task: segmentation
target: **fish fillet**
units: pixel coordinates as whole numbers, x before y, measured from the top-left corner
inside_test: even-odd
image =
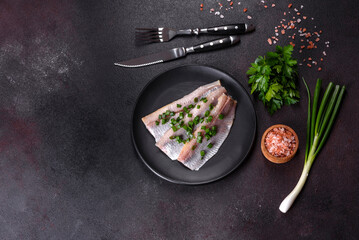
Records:
[[[216,154],[228,135],[232,126],[234,120],[237,102],[227,95],[226,89],[222,87],[219,80],[209,84],[203,85],[182,98],[175,101],[142,118],[142,120],[148,130],[153,136],[156,142],[156,146],[168,156],[171,160],[177,160],[190,169],[197,171],[212,157]],[[168,111],[165,118],[167,122],[163,124],[159,116],[166,112]],[[197,143],[201,141],[200,136],[202,136],[202,143]],[[199,101],[194,102],[196,97]],[[177,107],[178,103],[181,107]]]
[[[229,133],[234,120],[235,115],[235,111],[237,102],[230,97],[224,95],[219,98],[218,103],[211,115],[215,118],[209,123],[201,125],[211,129],[212,125],[217,127],[217,134],[207,141],[204,138],[201,144],[197,143],[196,139],[193,139],[189,142],[185,144],[180,153],[178,160],[191,170],[198,170],[212,157],[217,153],[220,147],[223,143],[227,137]],[[196,137],[199,131],[204,135],[204,130],[199,128],[195,133]],[[202,150],[206,152],[203,158],[202,158],[200,153]],[[219,120],[219,114],[223,114],[224,118]],[[208,148],[209,143],[213,144],[213,148]],[[196,146],[195,150],[191,150],[193,146]]]
[[[142,120],[148,130],[155,138],[156,142],[171,128],[170,123],[156,125],[156,121],[158,120],[158,116],[168,110],[172,112],[176,113],[175,117],[178,117],[178,112],[182,110],[182,108],[178,108],[177,105],[178,104],[182,105],[182,107],[187,106],[192,103],[193,103],[193,99],[197,97],[199,99],[206,97],[212,92],[222,87],[219,80],[208,84],[204,85],[198,88],[192,92],[182,98],[175,101],[165,106],[146,116],[142,118]]]
[[[170,139],[171,136],[181,136],[184,138],[188,137],[186,132],[183,128],[179,128],[175,133],[172,128],[169,128],[156,144],[156,146],[160,148],[167,156],[173,160],[176,160],[178,157],[184,144]],[[201,118],[204,117],[205,113],[209,108],[210,105],[216,106],[218,102],[218,98],[225,93],[226,93],[226,89],[224,87],[220,87],[213,91],[206,97],[207,103],[201,102],[197,104],[200,105],[200,108],[195,108],[191,111],[192,117],[190,118],[187,116],[183,119],[185,124],[192,120],[197,116]],[[193,130],[196,130],[199,125],[195,125]]]

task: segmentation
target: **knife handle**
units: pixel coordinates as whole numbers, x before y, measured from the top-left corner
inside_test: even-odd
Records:
[[[218,39],[200,44],[186,49],[186,52],[189,53],[197,53],[209,51],[219,49],[225,48],[233,45],[240,42],[240,40],[239,36],[235,35],[234,36],[230,36],[225,38]]]
[[[202,29],[201,28],[200,33],[214,34],[219,35],[225,35],[240,34],[245,33],[247,29],[246,24],[242,23],[238,24],[232,24],[220,26],[212,27],[206,29]]]

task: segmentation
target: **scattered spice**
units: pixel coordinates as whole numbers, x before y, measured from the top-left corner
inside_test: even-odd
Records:
[[[244,8],[243,11],[245,13],[249,10],[246,8]]]
[[[288,8],[291,8],[292,6],[291,2],[288,6]]]

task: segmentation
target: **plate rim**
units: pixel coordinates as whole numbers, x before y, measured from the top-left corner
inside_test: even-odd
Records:
[[[252,99],[251,99],[249,94],[242,84],[238,81],[230,74],[213,66],[201,64],[187,64],[171,68],[154,76],[141,90],[136,99],[135,104],[132,111],[131,122],[131,138],[137,154],[145,165],[157,176],[167,181],[175,184],[184,185],[202,185],[212,183],[224,178],[230,174],[240,166],[248,156],[252,149],[257,133],[257,116]],[[250,146],[248,150],[244,156],[242,161],[238,162],[231,170],[215,178],[209,180],[197,182],[192,182],[176,180],[167,177],[162,175],[156,171],[149,165],[141,154],[136,143],[134,135],[134,127],[135,111],[139,100],[143,93],[150,84],[156,79],[160,76],[170,71],[181,68],[185,68],[186,67],[202,67],[211,68],[224,74],[227,75],[243,88],[244,91],[249,99],[252,106],[254,117],[254,128],[255,130],[251,142]]]

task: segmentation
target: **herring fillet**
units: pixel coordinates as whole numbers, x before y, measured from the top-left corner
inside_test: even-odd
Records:
[[[196,171],[200,169],[208,160],[216,154],[228,135],[232,126],[234,119],[237,102],[230,97],[226,96],[226,100],[224,104],[221,109],[217,109],[214,118],[211,123],[203,124],[208,127],[217,126],[217,134],[207,141],[204,137],[202,144],[197,144],[196,139],[192,139],[190,142],[186,143],[181,152],[178,158],[178,160],[190,169]],[[206,152],[202,160],[200,153],[202,150]],[[219,114],[223,114],[224,118],[219,120]],[[201,128],[197,128],[200,129],[196,131],[195,136],[201,131]],[[209,143],[213,144],[212,148],[207,147]],[[197,146],[194,151],[192,148],[195,144]]]
[[[172,128],[169,128],[167,132],[157,141],[156,146],[162,150],[170,159],[175,160],[177,159],[184,145],[183,143],[178,143],[177,141],[169,139],[172,136],[181,136],[185,138],[188,136],[186,132],[183,128],[179,128],[175,133]],[[197,116],[201,117],[200,118],[204,117],[205,112],[209,109],[210,104],[216,106],[218,102],[218,98],[222,95],[226,93],[226,89],[224,87],[220,87],[215,90],[209,94],[208,94],[206,103],[201,101],[196,104],[201,106],[198,110],[196,107],[191,111],[192,117],[190,118],[187,116],[183,119],[185,124],[192,120]],[[195,125],[193,130],[195,130],[200,125]]]
[[[175,117],[178,117],[178,112],[182,110],[182,108],[178,108],[177,105],[178,104],[182,105],[182,107],[186,106],[192,103],[194,98],[200,98],[208,96],[211,92],[221,87],[221,84],[219,80],[199,87],[197,89],[183,97],[169,104],[142,118],[142,120],[148,130],[154,137],[156,142],[164,135],[167,130],[171,128],[170,123],[156,125],[156,121],[158,120],[158,116],[168,110],[176,113]]]

